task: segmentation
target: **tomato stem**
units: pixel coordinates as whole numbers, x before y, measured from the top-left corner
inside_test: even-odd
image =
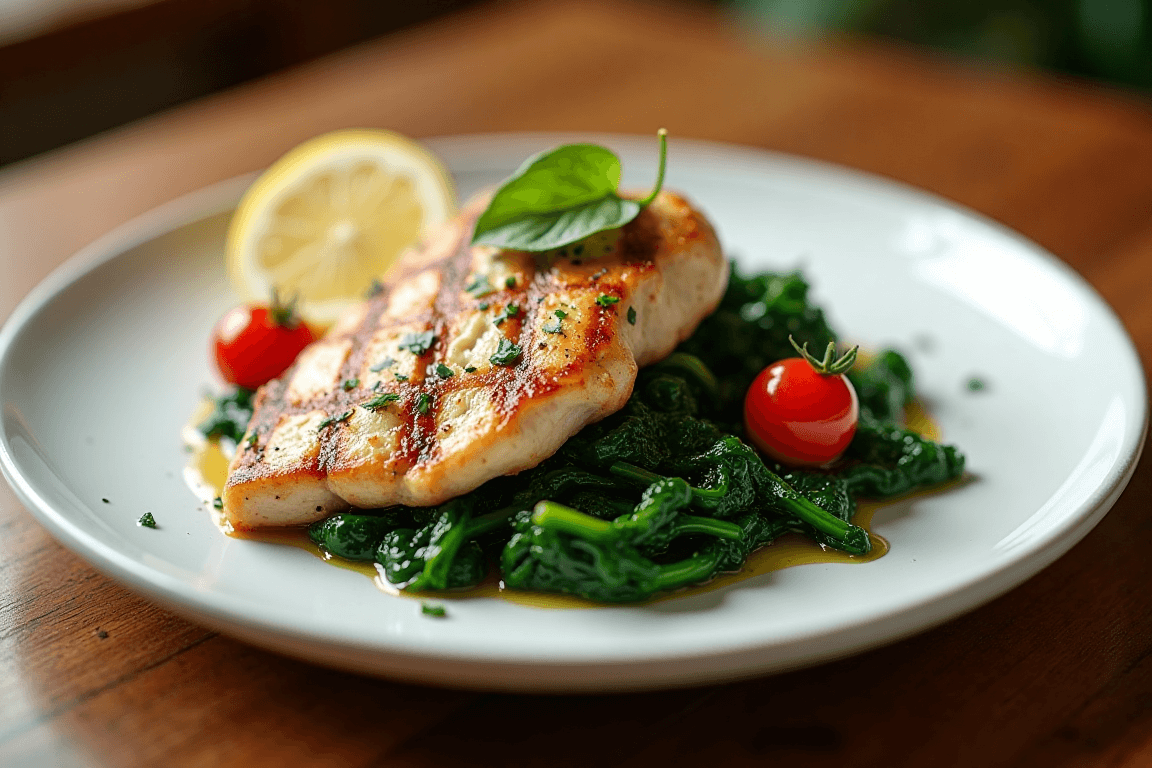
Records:
[[[790,334],[788,338],[792,346],[800,355],[805,360],[819,373],[823,375],[832,375],[843,374],[850,370],[856,360],[859,347],[858,345],[845,352],[843,356],[836,358],[835,341],[829,341],[822,360],[815,358],[808,350],[808,345],[806,341],[803,346],[799,345]]]
[[[295,328],[299,323],[299,319],[296,315],[296,308],[299,296],[295,294],[286,302],[281,302],[277,287],[273,287],[271,293],[271,300],[269,310],[269,316],[275,325],[290,329]]]

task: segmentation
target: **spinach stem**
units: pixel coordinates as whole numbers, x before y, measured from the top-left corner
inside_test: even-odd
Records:
[[[465,511],[459,521],[449,527],[435,546],[429,548],[423,570],[409,586],[414,591],[429,589],[448,589],[448,578],[452,563],[457,553],[466,541],[470,513]]]
[[[676,563],[660,566],[657,581],[657,590],[661,590],[675,588],[683,585],[705,580],[711,577],[719,561],[719,554],[713,551],[696,554]]]
[[[610,473],[641,485],[647,486],[666,478],[655,473],[625,462],[617,461],[612,464],[609,468]]]
[[[676,521],[676,531],[680,534],[700,533],[712,535],[726,540],[739,541],[744,537],[743,529],[735,523],[711,518],[687,515],[681,515]]]
[[[859,527],[846,522],[824,510],[798,493],[795,498],[783,498],[779,501],[802,521],[809,524],[818,531],[840,542],[847,553],[858,555],[867,554],[871,549],[871,542],[866,531]]]
[[[818,506],[792,489],[777,477],[777,482],[792,493],[779,498],[779,503],[799,519],[825,535],[841,543],[843,550],[851,554],[862,555],[871,551],[871,542],[866,532],[857,526],[847,523]],[[609,469],[612,474],[645,485],[661,480],[663,476],[624,462],[614,462]],[[707,506],[715,505],[727,494],[727,488],[708,489],[692,487],[693,498]],[[724,538],[728,537],[713,533]]]
[[[536,504],[533,510],[532,523],[541,527],[566,533],[596,542],[609,542],[617,540],[620,536],[611,523],[550,500],[545,500]]]
[[[466,538],[471,539],[484,534],[498,527],[519,510],[519,507],[511,506],[471,519],[466,529]]]

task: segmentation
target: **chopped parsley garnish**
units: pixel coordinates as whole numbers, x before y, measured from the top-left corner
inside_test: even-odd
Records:
[[[520,309],[519,306],[513,303],[509,303],[504,308],[494,319],[494,323],[498,326],[502,324],[505,320],[517,317],[520,313]]]
[[[485,274],[474,274],[470,279],[464,290],[474,297],[478,298],[493,292],[495,290]]]
[[[630,325],[635,325],[636,321],[637,315],[636,311],[634,307],[630,306],[627,313],[627,319]]]
[[[318,424],[317,430],[321,431],[328,427],[338,424],[347,420],[353,415],[353,410],[348,410],[341,414],[340,415],[326,418]]]
[[[436,367],[436,372],[438,376],[444,379],[450,378],[454,375],[454,371],[443,363],[438,363]]]
[[[468,373],[472,373],[476,371],[477,369],[476,367],[472,366],[465,366],[464,371]]]
[[[605,294],[601,294],[595,300],[598,305],[606,308],[618,303],[620,301],[619,297],[612,296]]]
[[[478,305],[478,309],[482,311],[486,311],[490,306],[491,305],[487,302],[483,302]]]
[[[564,319],[568,316],[567,312],[561,309],[556,309],[553,314],[559,319]]]
[[[418,413],[425,415],[429,412],[432,400],[431,396],[426,393],[421,393],[417,398],[415,407]]]
[[[384,291],[385,287],[379,279],[373,279],[373,280],[369,287],[365,293],[365,298],[370,299],[378,295]]]
[[[259,438],[258,433],[254,431],[245,441],[245,445],[248,447],[254,447],[257,445]]]
[[[422,614],[439,618],[443,618],[447,616],[447,611],[443,606],[422,602],[421,605],[421,610]]]
[[[389,404],[400,400],[400,396],[395,393],[384,393],[362,404],[361,407],[374,412],[385,407]]]
[[[406,375],[398,373],[394,373],[394,376],[397,381],[406,381],[410,378]]]
[[[156,528],[157,524],[152,513],[146,512],[138,519],[137,524],[138,526],[152,528]]]
[[[421,333],[413,333],[405,334],[401,339],[399,345],[399,350],[406,350],[411,352],[417,356],[422,356],[432,347],[436,340],[436,337],[432,329]]]
[[[490,362],[495,365],[510,366],[521,356],[523,351],[521,347],[506,338],[501,338],[496,352],[490,356]]]
[[[968,390],[974,392],[983,391],[987,386],[985,381],[977,377],[973,377],[968,380],[966,385]]]
[[[542,325],[542,330],[547,333],[554,334],[558,334],[562,332],[562,323],[560,319],[557,319],[547,322]]]
[[[506,288],[513,288],[517,285],[517,280],[515,276],[511,276],[505,279],[505,284]]]
[[[370,367],[369,370],[372,372],[379,372],[395,364],[395,359],[390,356],[387,357],[379,363]]]
[[[343,381],[341,386],[344,391],[350,391],[358,386],[360,382],[358,378],[351,378]]]
[[[223,506],[222,497],[216,497],[212,503],[213,508],[217,510],[222,510]]]
[[[101,501],[106,504],[110,504],[110,502],[108,498],[102,498]]]

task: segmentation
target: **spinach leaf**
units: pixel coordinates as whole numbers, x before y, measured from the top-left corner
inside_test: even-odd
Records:
[[[821,309],[808,299],[809,285],[800,273],[762,273],[743,276],[733,266],[728,288],[718,310],[703,320],[693,335],[679,346],[678,351],[697,357],[718,381],[719,396],[714,413],[719,421],[733,425],[742,424],[744,396],[753,380],[764,368],[780,359],[796,356],[787,338],[790,334],[808,341],[818,349],[836,338]]]
[[[654,199],[662,187],[666,162],[666,130],[659,131],[660,147],[660,163],[656,186],[647,197],[639,201],[621,198],[617,193],[621,172],[619,158],[605,147],[589,144],[567,145],[533,156],[497,191],[489,205],[477,221],[472,242],[510,249],[535,252],[545,251],[571,244],[595,233],[620,227],[634,219],[644,207]]]
[[[252,416],[255,391],[239,388],[233,392],[213,398],[213,411],[197,428],[206,438],[213,439],[225,437],[237,443],[241,442]]]
[[[861,423],[895,423],[902,420],[904,409],[914,398],[915,390],[913,372],[905,357],[895,350],[888,349],[883,351],[866,365],[854,369],[847,374],[857,393],[859,400]]]

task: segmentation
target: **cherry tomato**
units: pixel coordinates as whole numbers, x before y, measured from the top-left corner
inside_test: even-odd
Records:
[[[856,431],[859,411],[858,398],[850,381],[843,375],[855,360],[856,350],[852,350],[839,360],[833,361],[834,347],[831,343],[822,362],[794,343],[802,357],[783,359],[769,366],[757,376],[745,397],[744,416],[746,431],[753,443],[769,456],[784,464],[792,466],[823,466],[838,458],[848,446]]]
[[[239,306],[225,314],[215,326],[213,334],[213,346],[217,367],[225,380],[240,387],[254,389],[279,376],[293,363],[299,353],[316,339],[313,331],[293,314],[291,305],[281,307],[274,297],[272,306],[255,305]]]

